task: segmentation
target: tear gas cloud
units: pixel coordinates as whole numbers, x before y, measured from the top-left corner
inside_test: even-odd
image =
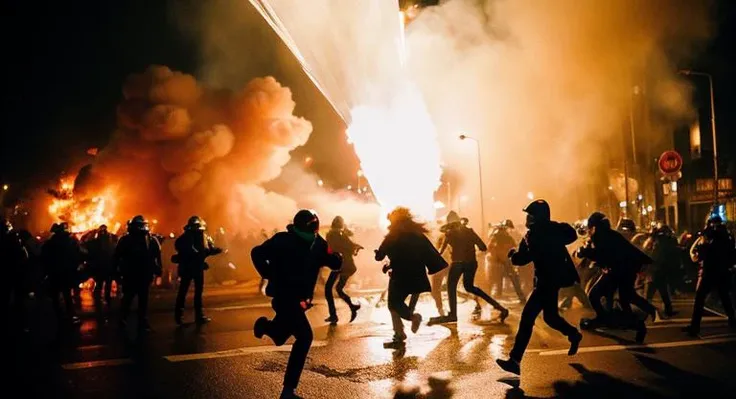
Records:
[[[594,205],[598,186],[607,187],[595,179],[621,163],[621,140],[632,106],[635,87],[648,98],[653,116],[650,123],[637,127],[638,140],[660,143],[675,124],[692,117],[689,94],[691,87],[675,72],[708,37],[711,31],[709,2],[693,0],[511,1],[448,0],[422,10],[409,24],[404,38],[407,74],[418,89],[437,134],[426,134],[420,147],[431,151],[405,151],[405,162],[419,162],[425,156],[462,176],[452,205],[468,215],[475,224],[480,217],[475,143],[457,140],[461,133],[478,139],[482,157],[486,219],[521,218],[520,208],[527,202],[528,193],[551,200],[555,218],[572,219],[589,212],[580,206],[587,201]],[[333,70],[326,80],[337,88],[328,91],[341,114],[352,105],[348,100],[384,92],[385,79],[375,79],[377,66],[385,62],[371,56],[386,53],[384,46],[377,49],[375,42],[387,35],[357,22],[376,18],[377,9],[361,10],[357,2],[347,1],[339,6],[320,6],[324,2],[301,2],[293,0],[257,1],[272,6],[302,54],[295,58],[320,59],[319,70]],[[248,2],[222,0],[208,3],[197,30],[207,54],[220,55],[204,59],[206,76],[232,76],[237,64],[249,61],[232,56],[250,46],[264,47],[262,41],[221,39],[240,35],[212,15],[245,15]],[[383,179],[404,178],[399,174],[374,176],[371,184],[384,184]],[[438,143],[442,158],[431,155],[432,140]],[[285,59],[283,48],[275,56],[284,63],[295,63]],[[364,163],[365,144],[355,150]],[[283,47],[272,34],[273,47]]]

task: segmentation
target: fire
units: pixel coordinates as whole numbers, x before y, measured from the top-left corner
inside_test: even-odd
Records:
[[[63,221],[69,223],[71,231],[77,233],[89,231],[97,228],[103,224],[110,225],[114,216],[113,211],[115,208],[116,203],[114,195],[114,190],[110,187],[105,188],[95,195],[89,198],[76,198],[74,195],[74,177],[61,178],[57,189],[50,191],[53,196],[48,211],[54,220]]]
[[[352,123],[346,132],[361,162],[361,168],[385,214],[397,206],[405,206],[411,209],[413,213],[425,220],[433,220],[436,212],[434,198],[434,193],[441,183],[441,159],[436,130],[425,107],[419,92],[408,84],[403,87],[386,107],[357,106],[351,112]]]

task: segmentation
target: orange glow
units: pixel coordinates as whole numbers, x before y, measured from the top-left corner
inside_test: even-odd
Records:
[[[51,199],[51,203],[48,207],[48,211],[54,220],[69,222],[71,232],[78,233],[89,231],[97,228],[103,224],[109,225],[114,216],[113,212],[116,204],[112,187],[107,187],[92,197],[84,199],[75,198],[74,193],[74,177],[66,177],[61,179],[56,191],[58,195]]]

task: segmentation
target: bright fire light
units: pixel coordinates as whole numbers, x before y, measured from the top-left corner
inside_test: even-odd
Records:
[[[106,188],[96,195],[87,199],[79,199],[74,197],[74,177],[70,178],[64,178],[60,181],[59,185],[48,209],[49,214],[56,220],[60,220],[69,223],[71,231],[76,233],[89,231],[97,228],[103,224],[110,224],[114,214],[112,213],[115,207],[114,194],[112,188]]]

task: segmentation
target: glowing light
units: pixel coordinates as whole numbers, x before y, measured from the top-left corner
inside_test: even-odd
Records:
[[[533,200],[534,199],[534,195],[531,191],[527,193],[527,197],[529,200]]]
[[[648,213],[647,209],[643,209],[641,213],[643,214],[641,215],[647,215]]]
[[[311,156],[307,156],[304,161],[305,165],[309,166],[310,165],[313,163],[313,158]]]
[[[638,200],[641,201],[643,200],[643,195],[641,194],[640,193],[637,197]]]
[[[109,225],[113,216],[111,210],[115,210],[115,204],[114,191],[112,187],[106,187],[94,196],[87,198],[76,198],[74,195],[74,177],[68,177],[61,180],[48,208],[48,212],[54,219],[68,222],[71,231],[75,233],[86,232],[95,229],[103,224]]]
[[[607,187],[609,188],[607,189],[612,191],[613,190],[613,186],[611,185],[610,185]]]
[[[168,237],[172,239],[176,237],[175,235],[176,234],[172,232],[168,235],[170,236]]]
[[[462,203],[466,203],[469,199],[467,195],[462,195],[460,196],[460,200]]]
[[[317,181],[317,185],[320,187],[323,187],[324,184],[323,179],[322,181],[321,179]]]
[[[363,172],[362,170],[358,170],[357,173],[357,177],[363,177]]]
[[[352,185],[349,185],[345,188],[348,190],[352,190]]]
[[[445,204],[441,201],[435,201],[434,206],[435,210],[436,208],[437,210],[446,208]]]
[[[678,190],[678,186],[676,181],[672,181],[674,182],[671,182],[671,191],[676,193]]]
[[[625,208],[627,206],[627,202],[625,201],[621,201],[619,204],[619,205],[621,208]]]
[[[646,206],[648,207],[646,208],[648,212],[652,212],[653,210],[653,206],[649,205],[650,206]]]
[[[6,191],[9,189],[9,185],[5,184],[2,187],[3,190]]]
[[[153,219],[152,222],[154,225],[158,224],[159,221],[157,219]]]

